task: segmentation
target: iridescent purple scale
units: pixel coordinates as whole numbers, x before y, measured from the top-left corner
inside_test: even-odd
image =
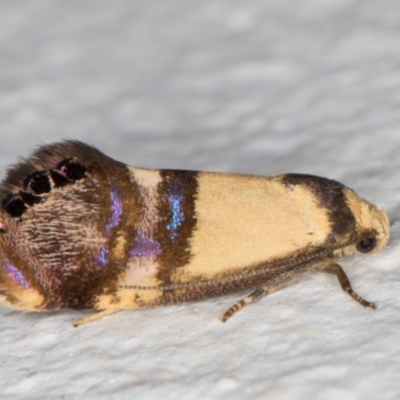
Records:
[[[110,236],[112,229],[119,225],[123,211],[122,201],[121,196],[121,192],[119,188],[112,179],[110,197],[112,205],[111,204],[112,213],[110,221],[106,226],[105,231],[106,236]]]
[[[4,267],[6,270],[8,275],[14,282],[19,284],[25,288],[29,288],[30,286],[29,281],[28,283],[21,271],[18,270],[14,265],[7,261],[4,262]]]
[[[112,229],[118,226],[121,220],[123,209],[121,196],[121,192],[119,188],[116,184],[114,180],[111,180],[111,190],[110,194],[111,204],[111,216],[107,224],[104,229],[104,236],[108,238],[112,233]],[[108,248],[103,246],[99,251],[95,258],[96,262],[102,266],[104,266],[108,264],[107,256],[109,251]]]
[[[155,240],[148,237],[140,228],[137,232],[137,236],[134,240],[134,246],[131,252],[131,256],[140,257],[150,256],[153,255],[157,255],[161,253],[161,246],[159,242]]]
[[[108,262],[107,256],[108,254],[108,250],[106,247],[102,247],[99,252],[99,253],[96,258],[97,264],[98,262],[101,266],[105,266]]]
[[[182,195],[182,189],[180,184],[176,181],[172,181],[168,189],[169,195],[168,199],[170,208],[172,214],[170,223],[166,226],[169,231],[171,231],[171,239],[174,241],[179,235],[177,231],[179,227],[185,219],[184,213],[182,207],[182,205],[184,198]]]

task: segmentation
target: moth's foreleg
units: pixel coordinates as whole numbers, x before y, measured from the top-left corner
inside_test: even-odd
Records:
[[[349,280],[346,274],[340,265],[336,264],[333,260],[330,259],[323,263],[319,264],[315,267],[318,271],[336,275],[343,290],[349,294],[352,298],[365,307],[369,307],[376,310],[376,305],[372,302],[367,301],[355,292],[352,288]]]
[[[268,292],[261,288],[258,288],[253,292],[245,298],[241,300],[228,309],[221,317],[220,320],[223,322],[225,322],[238,311],[244,307],[250,304]]]

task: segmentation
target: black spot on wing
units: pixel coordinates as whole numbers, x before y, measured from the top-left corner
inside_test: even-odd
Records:
[[[21,198],[27,205],[32,206],[41,202],[42,200],[43,199],[39,196],[34,195],[34,194],[22,191],[19,191],[19,195]]]
[[[10,193],[16,192],[16,188],[23,189],[26,184],[27,177],[31,177],[43,171],[50,171],[59,168],[62,174],[61,168],[65,166],[66,177],[74,181],[82,178],[87,170],[92,172],[101,169],[103,165],[107,165],[107,161],[116,162],[95,148],[82,142],[73,140],[65,140],[52,144],[40,146],[32,155],[27,158],[23,158],[16,164],[7,169],[6,174],[0,185],[0,199],[4,198]],[[72,160],[80,160],[78,162]]]
[[[24,201],[20,198],[11,194],[10,194],[4,198],[1,203],[1,207],[9,214],[13,217],[15,218],[17,217],[21,217],[27,210],[27,208]]]

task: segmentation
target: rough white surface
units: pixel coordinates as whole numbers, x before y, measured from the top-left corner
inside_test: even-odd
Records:
[[[1,172],[20,155],[25,156],[39,143],[71,137],[91,143],[113,157],[137,166],[214,170],[271,175],[286,172],[305,172],[337,179],[388,211],[392,224],[392,236],[388,248],[376,255],[344,260],[342,264],[359,294],[378,303],[378,311],[363,308],[343,293],[334,277],[312,274],[245,309],[224,325],[217,318],[241,296],[225,297],[194,304],[117,314],[74,330],[70,322],[83,314],[78,312],[24,314],[1,309],[0,350],[0,399],[219,399],[223,400],[368,399],[400,399],[400,223],[400,10],[398,0],[274,0],[240,1],[191,0],[37,1],[0,1],[0,112],[1,126],[0,168]]]

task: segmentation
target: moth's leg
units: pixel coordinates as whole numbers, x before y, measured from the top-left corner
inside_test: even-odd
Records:
[[[314,266],[314,261],[309,263],[303,263],[296,266],[292,268],[276,274],[270,277],[265,281],[253,292],[251,294],[234,305],[223,314],[221,318],[220,318],[222,322],[225,322],[238,311],[245,306],[250,304],[259,298],[263,295],[269,294],[277,290],[281,287],[297,279],[300,275],[309,270]]]
[[[225,322],[238,311],[244,307],[250,304],[268,292],[261,288],[258,288],[253,292],[245,298],[241,300],[228,309],[221,317],[220,320],[223,322]]]
[[[83,318],[76,320],[73,323],[73,327],[77,327],[82,325],[96,321],[106,316],[108,316],[118,312],[122,310],[116,309],[107,309],[109,310],[104,310],[87,316]]]
[[[325,262],[315,266],[316,270],[327,273],[331,274],[336,275],[343,290],[349,294],[352,298],[365,307],[369,307],[376,310],[376,305],[372,302],[367,301],[357,294],[352,288],[349,280],[346,274],[340,265],[336,264],[333,260],[330,259]]]

